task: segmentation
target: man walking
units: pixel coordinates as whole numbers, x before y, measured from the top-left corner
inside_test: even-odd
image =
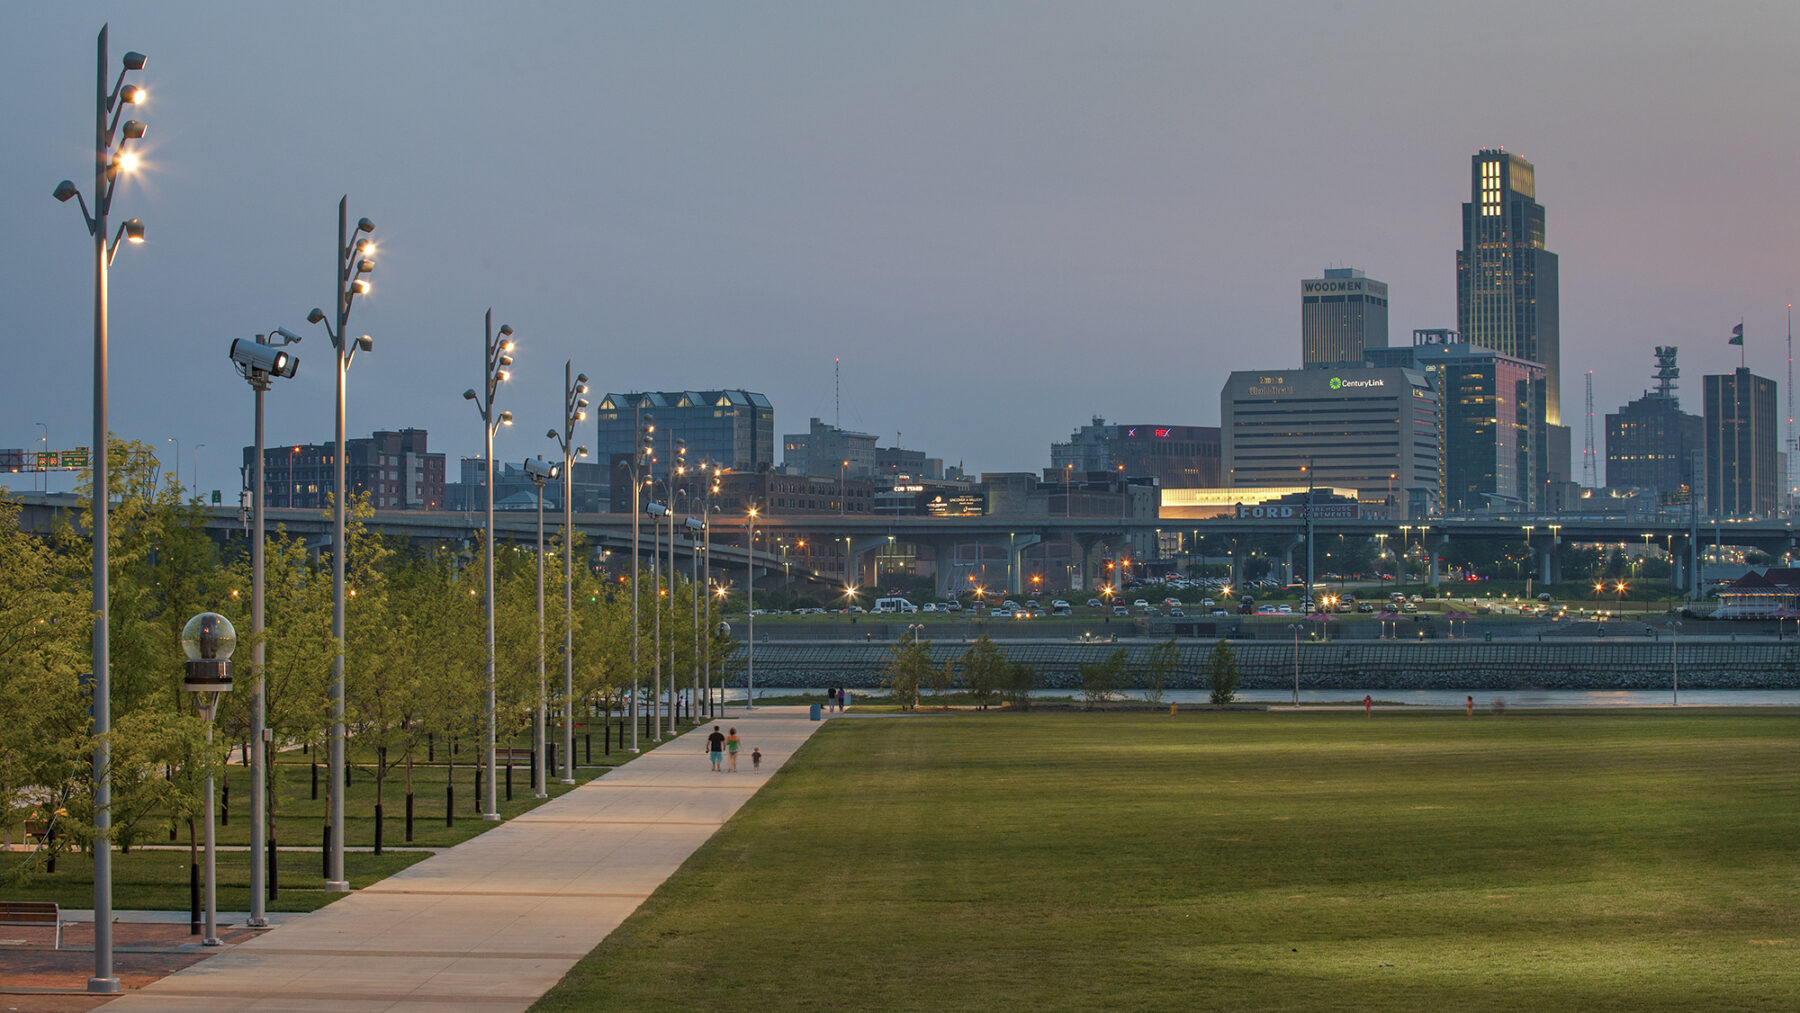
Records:
[[[711,733],[707,738],[707,750],[710,755],[712,770],[716,772],[722,772],[722,766],[725,737],[716,724]]]

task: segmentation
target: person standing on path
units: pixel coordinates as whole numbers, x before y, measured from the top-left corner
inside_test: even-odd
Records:
[[[1365,709],[1365,715],[1372,718],[1372,696],[1366,694],[1363,702]]]
[[[723,758],[722,754],[725,742],[725,736],[720,733],[719,726],[715,725],[713,730],[707,738],[707,750],[710,756],[713,771],[718,772],[722,770],[721,764]]]
[[[760,772],[760,764],[762,757],[759,748],[754,748],[751,755],[753,766],[753,772]]]
[[[1473,702],[1472,695],[1468,695],[1466,698],[1466,712],[1468,717],[1472,719],[1473,713]]]
[[[835,709],[837,700],[837,690],[835,686],[828,687],[826,704],[825,709],[828,714]]]
[[[729,772],[736,772],[740,742],[734,726],[725,738],[726,749],[729,757]]]

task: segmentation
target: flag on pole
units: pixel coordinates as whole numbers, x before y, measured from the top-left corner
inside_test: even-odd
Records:
[[[1742,346],[1744,342],[1743,324],[1741,323],[1732,327],[1732,337],[1729,339],[1728,344],[1738,346]]]

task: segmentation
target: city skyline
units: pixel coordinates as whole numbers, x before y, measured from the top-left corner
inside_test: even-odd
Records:
[[[278,12],[187,4],[78,3],[0,13],[20,50],[0,72],[20,96],[1,195],[12,382],[0,446],[63,448],[88,444],[90,250],[77,216],[48,191],[90,167],[93,36],[110,19],[114,49],[145,52],[147,173],[122,187],[116,213],[144,218],[149,242],[122,253],[113,271],[113,423],[118,435],[167,450],[187,482],[200,443],[200,487],[234,497],[252,399],[224,357],[231,339],[283,326],[302,334],[300,374],[269,397],[269,444],[319,442],[330,433],[329,341],[304,315],[328,299],[325,260],[338,196],[379,225],[381,260],[353,325],[377,340],[349,380],[349,432],[424,428],[451,458],[479,453],[480,429],[458,395],[476,379],[483,309],[518,328],[516,379],[497,398],[521,423],[497,439],[502,461],[547,452],[565,358],[602,390],[747,388],[768,394],[783,433],[813,416],[980,471],[1041,471],[1053,443],[1094,415],[1217,426],[1216,393],[1229,371],[1300,357],[1293,280],[1351,264],[1391,285],[1391,331],[1456,326],[1454,256],[1471,152],[1500,146],[1534,161],[1562,268],[1562,375],[1594,372],[1597,417],[1638,396],[1650,347],[1676,343],[1693,376],[1735,368],[1728,327],[1743,317],[1751,369],[1785,384],[1784,321],[1798,221],[1773,175],[1800,143],[1760,124],[1778,122],[1781,67],[1800,14],[1739,3],[1707,12],[1645,10],[1629,19],[1535,4],[1480,51],[1459,45],[1480,16],[1418,3],[1353,14],[1288,4],[1241,11],[1003,4],[834,10],[801,6],[595,9],[557,3],[522,13],[451,3],[424,29],[404,11],[329,3]],[[1478,109],[1421,79],[1512,74],[1506,39],[1533,43],[1509,102]],[[1562,421],[1581,436],[1579,394],[1565,384]],[[834,410],[833,359],[842,359],[842,411]]]

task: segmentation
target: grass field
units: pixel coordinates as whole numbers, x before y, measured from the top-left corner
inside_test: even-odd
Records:
[[[1800,1007],[1800,722],[1791,710],[1462,714],[1256,713],[965,715],[833,722],[536,1010],[709,1008],[755,1010],[1344,1009],[1788,1009]]]

